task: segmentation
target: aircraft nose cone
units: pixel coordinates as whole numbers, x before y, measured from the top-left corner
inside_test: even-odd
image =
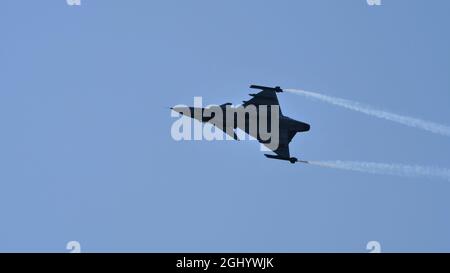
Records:
[[[190,111],[189,107],[183,106],[177,106],[169,108],[173,111],[174,111],[183,115],[185,115],[190,112]]]

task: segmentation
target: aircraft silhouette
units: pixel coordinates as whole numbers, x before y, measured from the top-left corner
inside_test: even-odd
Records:
[[[255,85],[251,85],[250,88],[261,90],[258,94],[248,94],[253,97],[247,101],[243,101],[241,108],[254,107],[256,115],[249,114],[249,115],[240,116],[236,113],[232,116],[233,120],[229,120],[230,116],[223,114],[222,118],[214,118],[218,110],[224,113],[231,107],[231,103],[226,103],[216,107],[216,109],[206,108],[184,107],[173,107],[171,109],[183,115],[185,115],[205,123],[211,123],[216,127],[220,129],[235,140],[239,140],[236,134],[235,129],[239,128],[249,135],[253,137],[268,148],[275,153],[275,155],[265,154],[266,158],[286,160],[292,163],[298,162],[305,163],[309,163],[290,156],[289,148],[289,144],[298,132],[305,132],[310,130],[310,125],[306,123],[295,120],[283,115],[278,101],[277,94],[284,91],[279,87],[270,87]],[[260,122],[265,117],[260,117],[261,113],[267,116],[267,132],[272,132],[272,127],[278,125],[279,127],[278,145],[274,146],[270,144],[273,139],[267,140],[260,131]],[[277,119],[272,120],[272,107],[275,112],[278,111]],[[257,130],[252,130],[251,123],[255,122]],[[260,111],[262,107],[268,111],[262,112]],[[271,123],[275,120],[275,125]]]

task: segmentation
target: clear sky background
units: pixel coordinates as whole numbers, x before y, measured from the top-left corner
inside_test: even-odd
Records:
[[[371,7],[363,0],[309,0],[275,1],[245,0],[209,1],[83,0],[80,7],[67,6],[66,1],[4,0],[0,9],[0,251],[65,251],[67,241],[80,241],[83,251],[124,251],[305,252],[309,251],[366,252],[367,241],[380,241],[383,251],[450,251],[450,182],[438,179],[393,177],[336,170],[266,159],[255,142],[174,141],[170,134],[173,119],[167,107],[179,104],[193,104],[193,96],[202,96],[205,104],[237,103],[248,98],[250,84],[279,85],[286,88],[300,88],[359,101],[392,111],[450,125],[450,0],[383,0],[383,6]],[[450,139],[363,115],[287,93],[278,95],[284,114],[311,124],[311,132],[297,135],[291,144],[291,155],[308,160],[356,160],[450,167]]]

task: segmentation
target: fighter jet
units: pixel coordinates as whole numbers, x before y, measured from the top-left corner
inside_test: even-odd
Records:
[[[248,115],[240,116],[235,114],[231,117],[235,119],[230,122],[230,116],[223,114],[223,122],[214,121],[214,114],[204,115],[207,111],[211,112],[211,109],[205,108],[200,108],[188,107],[189,111],[184,107],[175,107],[170,109],[205,123],[209,122],[226,133],[235,140],[239,140],[236,134],[235,129],[239,128],[247,134],[251,136],[270,149],[275,154],[265,154],[266,158],[285,160],[294,163],[298,162],[303,163],[309,163],[305,161],[290,156],[289,144],[297,133],[302,132],[310,131],[310,125],[306,123],[295,120],[283,115],[278,101],[277,94],[284,91],[278,86],[274,87],[270,87],[255,85],[251,85],[249,88],[261,90],[258,94],[249,94],[252,98],[247,101],[243,101],[242,107],[254,106],[258,110],[256,116]],[[271,131],[272,127],[278,125],[279,138],[275,147],[269,144],[270,141],[263,137],[260,132],[260,121],[264,119],[267,114],[267,130]],[[226,103],[216,107],[220,110],[226,111],[230,107],[231,103]],[[274,125],[274,119],[272,119],[272,107],[278,114]],[[256,122],[258,130],[251,130],[250,122]],[[262,108],[266,110],[264,117],[260,117],[262,112],[258,111]]]

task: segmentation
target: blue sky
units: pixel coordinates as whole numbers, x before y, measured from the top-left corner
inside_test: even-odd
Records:
[[[5,0],[0,11],[0,126],[0,251],[49,251],[64,252],[67,241],[80,241],[83,252],[122,251],[306,252],[310,251],[365,252],[367,241],[378,240],[385,252],[450,251],[450,184],[444,180],[384,176],[318,168],[265,159],[256,142],[173,141],[169,131],[174,120],[167,107],[179,104],[193,104],[193,96],[202,96],[205,104],[238,103],[247,98],[249,84],[279,85],[288,88],[301,88],[359,101],[396,112],[450,125],[450,57],[449,16],[450,2],[442,0],[383,0],[383,6],[371,7],[364,0],[220,1],[164,1],[82,0],[81,6],[71,7],[63,1]],[[284,114],[311,124],[311,132],[297,135],[291,145],[292,155],[309,160],[356,160],[450,167],[450,139],[334,107],[287,93],[278,95]]]

